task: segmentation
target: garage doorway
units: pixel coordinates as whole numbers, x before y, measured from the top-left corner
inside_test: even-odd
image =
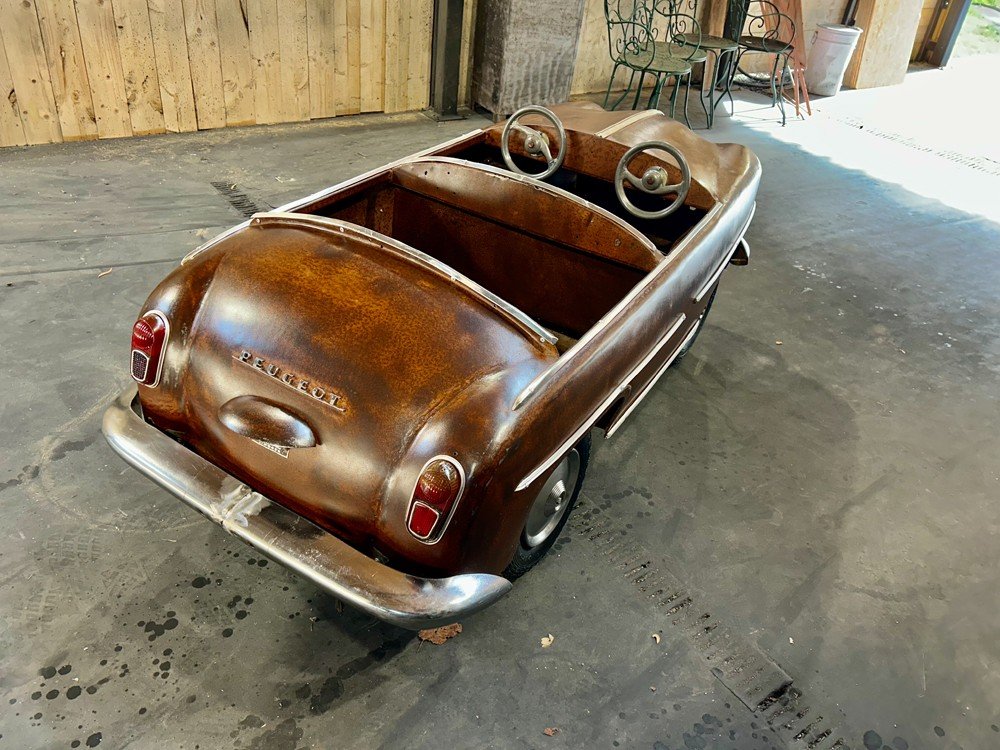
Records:
[[[1000,0],[924,0],[911,58],[911,62],[924,62],[937,67],[945,67],[953,57],[967,57],[975,55],[1000,55]]]

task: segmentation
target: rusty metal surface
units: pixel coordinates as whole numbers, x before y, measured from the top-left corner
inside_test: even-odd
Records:
[[[328,532],[256,492],[145,422],[140,414],[136,388],[131,386],[117,398],[104,415],[103,431],[113,449],[132,466],[238,538],[309,579],[333,595],[378,618],[409,629],[440,626],[487,607],[509,591],[512,584],[502,577],[477,573],[441,578],[421,578],[403,574],[367,557]]]
[[[283,223],[241,227],[194,256],[160,285],[145,305],[164,310],[175,324],[160,387],[138,389],[146,417],[246,484],[369,554],[378,554],[402,571],[435,576],[503,570],[513,553],[528,509],[554,460],[590,427],[613,425],[630,410],[689,335],[706,302],[700,295],[733,253],[751,217],[759,175],[757,158],[741,146],[714,146],[665,117],[606,112],[588,105],[556,106],[570,137],[564,172],[608,181],[621,154],[638,141],[663,140],[676,144],[689,160],[693,178],[687,202],[701,217],[670,246],[655,249],[636,227],[604,212],[582,197],[561,193],[540,183],[461,161],[494,147],[496,126],[447,145],[427,158],[406,160],[292,204],[293,209],[360,225],[371,234],[333,235]],[[464,466],[469,483],[445,537],[433,546],[422,545],[405,530],[405,511],[420,468],[439,453],[455,457]],[[316,436],[316,445],[274,453],[226,427],[218,411],[232,399],[250,393],[291,409]],[[507,301],[539,323],[580,340],[564,353],[529,336],[439,274],[386,250],[373,233],[380,233],[436,258]],[[315,388],[344,411],[309,394]],[[288,372],[304,389],[280,382]]]

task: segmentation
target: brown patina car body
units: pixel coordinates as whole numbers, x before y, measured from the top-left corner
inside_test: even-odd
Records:
[[[362,610],[409,628],[445,623],[488,605],[510,589],[510,565],[554,541],[582,480],[592,428],[610,437],[666,369],[691,344],[728,263],[747,263],[749,253],[743,238],[754,211],[759,161],[744,146],[711,144],[658,112],[608,112],[589,104],[567,104],[551,108],[556,118],[527,113],[505,130],[503,124],[478,130],[270,212],[260,214],[198,248],[153,291],[140,314],[155,327],[159,320],[163,349],[151,359],[133,349],[133,376],[140,382],[125,392],[104,416],[108,442],[131,464],[228,530]],[[416,489],[429,466],[454,481],[458,492],[442,516],[432,514],[434,537],[420,538],[410,528]],[[678,205],[664,218],[638,218],[671,203],[663,194],[645,194],[615,168],[644,170],[650,186],[662,176],[679,185],[689,165],[689,185],[672,192]],[[539,170],[538,153],[555,168],[545,182],[511,170]],[[526,543],[533,507],[542,520],[535,523],[536,550]],[[681,160],[656,150],[665,142],[685,157]],[[538,537],[547,519],[560,515],[558,526]],[[621,204],[622,184],[633,211]]]

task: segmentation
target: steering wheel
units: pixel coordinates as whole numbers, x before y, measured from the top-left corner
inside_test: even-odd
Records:
[[[539,106],[526,106],[516,111],[508,120],[502,132],[501,143],[501,151],[504,162],[511,171],[521,175],[543,180],[555,173],[561,166],[565,158],[567,147],[567,137],[564,127],[558,117],[547,108]],[[529,156],[540,156],[547,162],[547,168],[542,172],[533,174],[521,170],[513,161],[510,151],[510,138],[514,130],[524,135],[524,149]],[[551,153],[547,137],[544,133],[521,124],[519,120],[530,114],[540,115],[551,122],[559,133],[559,150],[554,158]]]
[[[691,183],[691,174],[689,165],[679,150],[670,144],[660,141],[649,141],[635,145],[626,152],[618,163],[615,173],[615,189],[618,199],[626,210],[634,216],[644,219],[658,219],[666,217],[680,208],[683,204]],[[639,178],[628,170],[628,166],[638,154],[653,149],[665,151],[675,158],[683,176],[680,183],[670,184],[667,170],[658,164],[649,168]],[[663,209],[656,211],[649,211],[638,208],[629,200],[624,187],[625,180],[641,192],[651,195],[677,194],[674,200]]]

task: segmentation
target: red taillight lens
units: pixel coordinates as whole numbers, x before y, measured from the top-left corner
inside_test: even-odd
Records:
[[[157,386],[162,362],[162,356],[169,328],[166,318],[160,313],[155,311],[144,314],[134,325],[132,334],[131,371],[132,376],[137,382],[149,386]]]
[[[417,481],[411,500],[407,518],[407,527],[414,536],[423,541],[430,543],[437,541],[443,532],[462,492],[464,485],[464,473],[459,464],[452,459],[443,457],[433,459],[426,464]]]

